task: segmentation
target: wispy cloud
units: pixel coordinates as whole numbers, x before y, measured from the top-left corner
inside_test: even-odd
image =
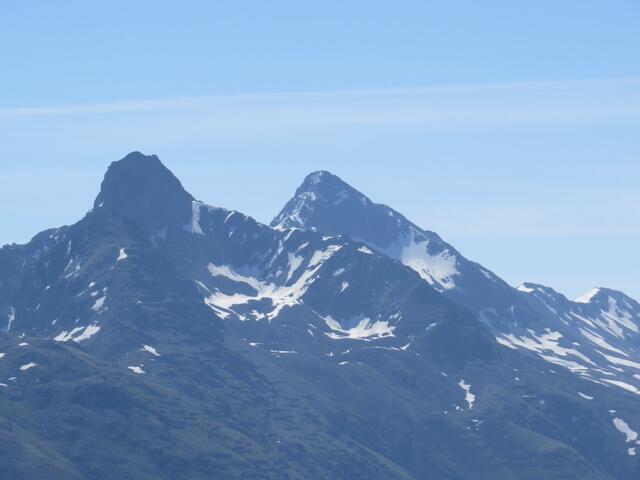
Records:
[[[34,117],[184,111],[231,110],[253,111],[278,106],[295,106],[313,109],[329,105],[350,107],[351,118],[356,121],[376,121],[376,111],[387,121],[400,118],[417,121],[449,119],[529,120],[553,117],[560,118],[636,115],[640,113],[640,77],[583,80],[437,85],[354,90],[258,93],[214,95],[59,105],[0,108],[0,118]],[[633,96],[633,102],[627,102],[629,95]],[[558,103],[552,102],[559,97],[563,100]],[[357,112],[366,113],[358,118]],[[526,103],[530,108],[520,108]]]

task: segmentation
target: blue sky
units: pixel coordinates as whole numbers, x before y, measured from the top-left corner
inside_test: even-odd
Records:
[[[238,209],[266,223],[279,210],[308,172],[318,169],[331,170],[376,201],[389,204],[425,228],[435,230],[470,258],[486,265],[514,285],[524,281],[544,282],[572,298],[596,285],[620,289],[640,299],[640,60],[640,4],[636,1],[575,0],[524,2],[503,1],[309,2],[259,1],[161,2],[64,2],[0,0],[0,151],[0,244],[26,241],[39,230],[76,221],[90,206],[107,165],[135,149],[159,155],[196,197],[212,204]]]

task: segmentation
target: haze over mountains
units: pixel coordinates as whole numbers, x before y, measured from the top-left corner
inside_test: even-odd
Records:
[[[640,304],[622,293],[602,288],[572,302],[548,287],[528,283],[514,289],[488,269],[468,259],[434,233],[420,228],[389,207],[376,204],[327,171],[311,173],[269,227],[233,210],[210,206],[193,198],[157,157],[134,152],[109,167],[92,210],[76,224],[40,233],[28,244],[4,246],[0,251],[0,395],[0,472],[3,478],[30,479],[208,478],[589,479],[634,479],[640,477],[640,342]]]

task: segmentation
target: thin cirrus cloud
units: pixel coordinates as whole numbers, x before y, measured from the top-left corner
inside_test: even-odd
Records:
[[[190,114],[197,125],[226,130],[232,129],[293,127],[297,128],[352,125],[431,124],[435,126],[469,124],[485,122],[589,121],[616,118],[635,118],[640,116],[640,77],[594,80],[518,82],[511,83],[442,85],[393,88],[334,91],[260,93],[198,96],[159,99],[12,108],[0,109],[0,119],[75,116],[133,115],[151,113],[180,115],[183,122]]]

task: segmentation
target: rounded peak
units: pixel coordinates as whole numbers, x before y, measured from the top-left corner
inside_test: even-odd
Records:
[[[181,215],[183,211],[190,211],[193,198],[183,187],[179,180],[162,163],[156,155],[145,155],[140,152],[136,151],[130,153],[120,160],[114,162],[109,166],[101,186],[101,190],[94,203],[94,210],[105,208],[136,220],[146,230],[160,229]]]
[[[146,155],[138,151],[133,151],[121,159],[113,162],[109,166],[103,180],[99,197],[103,195],[109,196],[109,191],[112,189],[137,188],[148,183],[162,181],[179,185],[179,189],[183,189],[180,183],[164,165],[156,155]]]
[[[126,155],[120,160],[114,163],[122,162],[139,161],[151,161],[160,162],[159,158],[155,154],[147,155],[141,152],[136,150],[131,152]]]
[[[559,298],[565,298],[562,294],[558,292],[551,287],[545,285],[532,282],[524,282],[519,286],[515,289],[521,292],[527,293],[531,293],[544,294],[548,296]]]
[[[139,151],[132,151],[121,159],[117,161],[112,162],[108,169],[107,176],[111,170],[125,170],[133,172],[137,170],[143,173],[146,171],[146,173],[165,171],[172,175],[170,171],[163,165],[158,156],[154,154],[146,155]]]

